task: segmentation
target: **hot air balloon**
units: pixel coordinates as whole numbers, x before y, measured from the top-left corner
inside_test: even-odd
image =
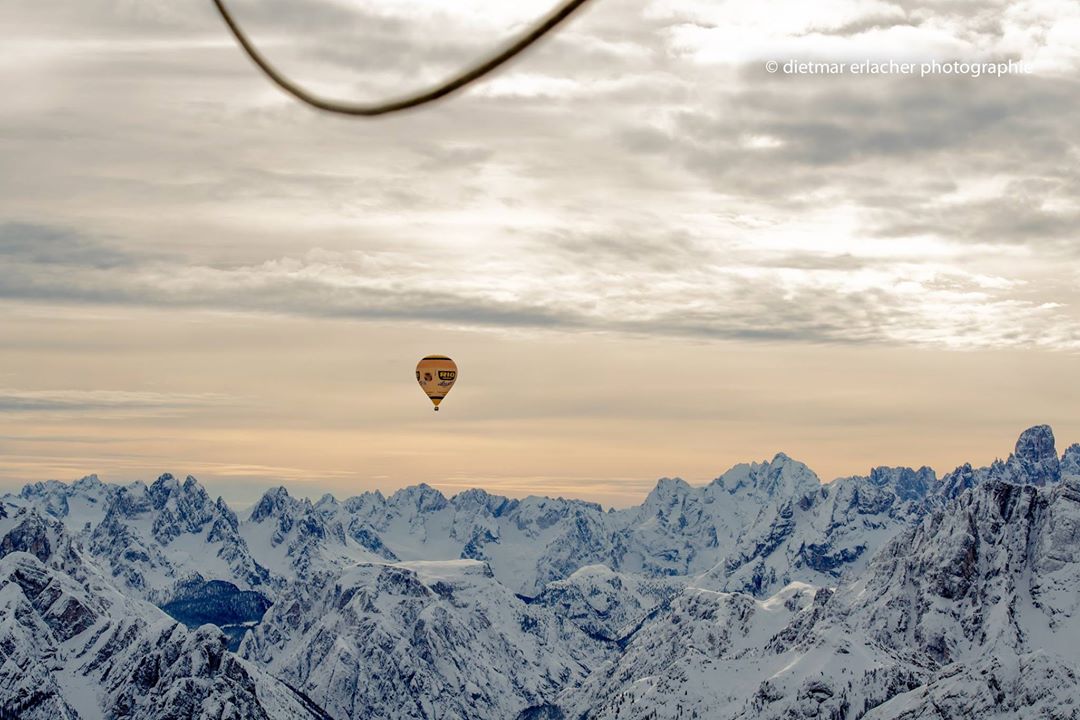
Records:
[[[429,355],[420,360],[416,368],[416,377],[422,389],[433,403],[435,412],[439,410],[439,405],[456,381],[457,375],[457,366],[449,357],[441,355]]]

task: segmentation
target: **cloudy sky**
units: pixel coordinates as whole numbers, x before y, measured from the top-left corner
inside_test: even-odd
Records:
[[[596,0],[557,36],[491,79],[431,108],[370,121],[317,114],[270,87],[235,46],[209,0],[4,0],[0,13],[0,488],[91,473],[116,482],[191,472],[232,502],[249,502],[270,484],[284,483],[301,496],[396,488],[423,480],[450,492],[472,485],[510,494],[561,494],[621,505],[639,501],[660,475],[704,483],[737,461],[767,459],[780,450],[805,461],[825,479],[865,472],[872,463],[931,465],[940,471],[1004,455],[1027,425],[1051,422],[1062,446],[1080,438],[1080,7],[1074,0],[826,0]],[[546,0],[237,0],[233,10],[276,65],[319,92],[351,100],[376,99],[435,82],[548,10]],[[1024,62],[1029,70],[1000,76],[795,74],[782,69],[787,61]],[[434,351],[457,359],[461,381],[436,416],[412,379],[416,359]]]

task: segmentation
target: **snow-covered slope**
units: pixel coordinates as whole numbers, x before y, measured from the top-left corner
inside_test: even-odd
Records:
[[[336,569],[358,562],[382,559],[379,554],[369,550],[347,534],[335,500],[328,494],[315,506],[310,500],[293,498],[283,486],[268,491],[253,508],[248,519],[239,529],[245,544],[262,565],[269,568],[276,576],[288,579],[307,578],[327,569]]]
[[[87,540],[88,550],[111,570],[112,574],[136,593],[158,602],[166,602],[171,598],[178,583],[194,578],[202,580],[218,579],[229,580],[242,589],[262,589],[270,583],[271,577],[265,568],[255,561],[238,532],[239,525],[235,515],[220,498],[214,503],[194,477],[189,477],[182,483],[166,473],[149,486],[139,482],[117,489],[110,499],[103,520],[94,527]]]
[[[630,638],[621,654],[592,674],[583,687],[567,691],[558,703],[570,718],[733,718],[748,701],[760,680],[782,669],[791,659],[761,652],[770,640],[792,625],[794,620],[815,616],[831,593],[796,582],[765,601],[740,593],[727,593],[689,587],[672,601],[670,607]]]
[[[448,498],[427,485],[339,500],[293,498],[283,487],[268,491],[244,521],[191,478],[115,487],[90,476],[72,484],[42,482],[0,499],[0,710],[24,717],[192,717],[205,710],[212,717],[357,717],[539,720],[597,718],[877,718],[1041,717],[1080,720],[1080,645],[1080,444],[1058,456],[1050,427],[1025,430],[1009,457],[981,469],[963,465],[939,479],[931,469],[885,468],[823,485],[806,466],[780,453],[768,462],[737,465],[704,487],[664,478],[640,506],[612,512],[585,501],[532,497],[516,500],[473,489]],[[225,649],[226,638],[205,620],[229,629],[235,641],[271,604],[263,621],[247,634],[238,657]],[[190,626],[179,627],[144,600],[154,601]]]
[[[1076,443],[1067,448],[1062,458],[1060,466],[1062,477],[1068,476],[1080,477],[1080,443]]]
[[[531,600],[532,604],[546,608],[573,623],[589,634],[600,639],[616,641],[635,631],[677,594],[687,582],[686,578],[650,578],[614,572],[601,564],[580,568],[567,578],[548,583],[539,595]]]
[[[448,499],[431,487],[422,484],[401,490],[386,498],[377,493],[369,493],[346,501],[339,507],[345,514],[342,520],[353,538],[364,536],[370,549],[378,548],[385,559],[411,560],[430,559],[474,559],[487,561],[499,579],[517,592],[532,595],[547,581],[565,577],[578,568],[594,562],[611,562],[614,539],[608,516],[599,505],[576,500],[529,497],[518,500],[492,495],[482,490],[468,490]]]
[[[60,522],[43,518],[33,509],[22,508],[0,522],[0,673],[0,712],[26,720],[108,719],[167,720],[186,718],[272,719],[325,718],[312,704],[261,670],[227,653],[225,635],[210,625],[190,633],[151,605],[120,593],[101,570],[87,560]]]
[[[939,479],[928,466],[919,469],[882,467],[874,468],[868,476],[844,477],[808,493],[809,485],[800,486],[800,492],[783,494],[772,517],[765,516],[745,530],[738,544],[697,583],[714,589],[747,592],[761,597],[791,582],[805,582],[822,586],[834,585],[844,573],[860,573],[874,552],[903,530],[908,529],[964,491],[992,480],[1042,486],[1060,481],[1062,465],[1072,461],[1068,452],[1064,461],[1057,457],[1053,432],[1048,426],[1036,426],[1022,433],[1013,452],[1006,461],[996,461],[990,467],[974,469],[968,464]]]
[[[793,584],[765,602],[737,593],[718,593],[691,587],[671,602],[671,609],[633,635],[624,651],[579,688],[567,692],[558,702],[572,718],[856,718],[874,708],[873,718],[1075,718],[1080,716],[1080,558],[1080,480],[1068,478],[1049,488],[990,480],[928,516],[919,526],[902,532],[873,558],[865,572],[842,583],[834,592]]]
[[[977,718],[981,720],[1016,720],[1034,718],[1073,720],[1080,716],[1080,703],[1077,692],[1080,682],[1075,666],[1062,665],[1056,657],[1037,651],[1016,655],[989,655],[972,663],[951,665],[934,673],[930,681],[875,708],[864,716],[866,720],[951,720],[955,718]]]
[[[90,475],[70,484],[53,480],[26,485],[18,495],[4,497],[7,502],[17,507],[37,507],[43,514],[63,521],[72,532],[87,530],[99,524],[104,517],[108,506],[112,498],[119,490],[118,486],[104,483],[95,475]]]
[[[265,665],[273,674],[300,689],[337,718],[512,718],[522,711],[551,702],[562,689],[580,682],[615,646],[596,639],[541,606],[528,604],[497,581],[485,563],[471,560],[357,564],[317,589],[296,586],[272,608],[260,626],[244,640],[240,654]]]

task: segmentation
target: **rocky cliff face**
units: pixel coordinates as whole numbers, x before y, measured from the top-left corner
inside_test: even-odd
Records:
[[[90,475],[70,484],[55,481],[39,482],[25,486],[17,496],[8,496],[7,501],[17,506],[34,506],[44,515],[64,522],[70,531],[77,532],[98,525],[104,516],[109,502],[118,490],[117,486],[104,483],[95,475]]]
[[[577,684],[614,646],[596,639],[542,607],[526,604],[497,582],[485,562],[457,560],[393,564],[361,564],[350,568],[313,594],[301,588],[279,600],[259,628],[246,638],[240,652],[309,695],[335,717],[381,717],[394,718],[471,717],[511,718],[524,709],[551,702],[562,688]]]
[[[1068,447],[1062,458],[1060,467],[1062,476],[1067,476],[1080,477],[1080,443]]]
[[[764,602],[745,595],[688,588],[671,602],[670,609],[634,634],[623,652],[559,700],[569,717],[605,718],[700,717],[718,718],[857,718],[872,709],[874,718],[1033,717],[1077,717],[1080,657],[1073,641],[1080,627],[1080,483],[1068,478],[1052,488],[993,480],[968,492],[893,539],[873,559],[864,572],[841,583],[835,592],[794,584]]]
[[[111,718],[137,720],[167,720],[197,717],[228,719],[255,718],[265,719],[308,718],[324,720],[324,715],[277,680],[225,652],[226,637],[211,625],[190,633],[153,606],[119,592],[105,572],[84,555],[60,522],[43,518],[33,509],[22,508],[4,521],[0,543],[0,709],[7,715],[26,719]]]
[[[138,483],[116,489],[108,499],[103,519],[87,536],[87,549],[110,569],[113,575],[136,594],[159,603],[170,601],[178,583],[188,583],[192,580],[227,579],[243,589],[262,590],[273,584],[271,574],[254,559],[239,532],[238,519],[222,500],[212,501],[199,483],[190,476],[182,483],[166,473],[149,486]]]
[[[567,578],[548,583],[540,594],[529,602],[534,605],[545,608],[571,622],[592,637],[605,641],[618,641],[632,634],[668,604],[686,584],[686,578],[648,578],[615,572],[602,565],[581,567]]]

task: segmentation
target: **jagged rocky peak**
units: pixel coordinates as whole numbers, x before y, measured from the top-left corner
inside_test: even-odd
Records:
[[[268,518],[280,516],[288,512],[297,505],[298,501],[292,498],[284,486],[268,489],[259,501],[253,508],[249,517],[250,521],[258,523]]]
[[[68,496],[70,492],[69,486],[56,480],[50,480],[26,485],[22,489],[19,496],[23,499],[33,501],[47,514],[59,518],[65,518],[69,512]]]
[[[20,497],[27,498],[38,496],[42,496],[53,491],[61,491],[66,490],[69,486],[65,483],[55,480],[48,480],[46,481],[41,481],[28,484],[23,487],[20,492]]]
[[[189,475],[182,484],[170,473],[165,473],[150,485],[137,481],[118,489],[111,498],[102,525],[115,525],[118,520],[129,520],[139,517],[154,516],[154,534],[160,542],[167,544],[178,535],[184,532],[198,532],[209,522],[220,519],[231,525],[235,525],[235,516],[221,497],[215,503],[195,477]]]
[[[149,605],[119,595],[93,570],[80,577],[43,563],[29,553],[16,551],[0,559],[0,642],[6,662],[0,672],[0,717],[28,720],[63,720],[81,718],[112,718],[128,720],[166,720],[190,718],[285,720],[327,720],[325,715],[280,682],[225,651],[225,638],[216,628],[204,627],[189,633]]]
[[[164,474],[149,486],[138,481],[116,491],[102,520],[87,536],[87,549],[112,572],[113,577],[138,596],[159,603],[168,602],[178,581],[191,577],[228,580],[244,587],[262,585],[270,580],[267,571],[256,562],[238,532],[239,522],[222,498],[214,502],[195,478],[188,476],[182,483],[170,474]]]
[[[1056,450],[1054,433],[1049,425],[1037,425],[1026,430],[1020,435],[1013,452],[1006,461],[996,460],[990,467],[974,468],[968,462],[942,478],[939,493],[944,499],[954,499],[968,489],[989,481],[1003,481],[1011,483],[1044,486],[1059,482],[1063,475],[1080,472],[1080,445],[1071,446],[1060,459]]]
[[[215,507],[227,524],[231,527],[233,531],[236,531],[238,527],[238,519],[234,511],[227,504],[223,497],[219,496],[215,502]]]
[[[575,522],[581,519],[590,524],[603,515],[602,506],[598,503],[575,499],[569,499],[561,497],[553,498],[531,495],[517,502],[512,515],[514,523],[520,528],[531,526],[542,530],[556,525],[569,518],[573,518]]]
[[[150,486],[149,491],[152,496],[167,496],[180,487],[179,481],[170,473],[163,473]]]
[[[156,538],[166,545],[183,533],[199,533],[205,525],[217,519],[218,509],[204,489],[193,476],[188,476],[182,484],[170,474],[164,474],[147,489],[146,494],[151,506],[157,513],[154,520],[153,531]]]
[[[738,464],[711,483],[733,495],[740,493],[761,493],[768,497],[782,497],[786,499],[794,499],[819,490],[821,486],[820,478],[807,466],[780,451],[770,462]]]
[[[20,509],[14,518],[15,524],[0,540],[0,557],[16,552],[23,552],[31,554],[43,563],[49,562],[60,545],[64,544],[66,537],[62,523],[42,517],[34,507],[27,509]]]
[[[332,493],[325,493],[314,505],[315,509],[320,511],[333,512],[339,505],[338,501]]]
[[[888,486],[894,489],[898,497],[902,501],[920,500],[936,488],[938,481],[935,471],[929,467],[923,466],[917,470],[907,467],[881,467],[872,468],[869,478],[871,483],[878,486]]]
[[[269,610],[266,620],[242,642],[240,654],[271,669],[277,677],[308,695],[335,717],[390,717],[413,720],[435,717],[458,718],[514,718],[525,708],[552,702],[563,686],[579,683],[588,669],[605,659],[608,645],[592,638],[544,608],[522,602],[493,577],[487,563],[464,560],[396,564],[358,563],[341,572],[323,591],[306,598],[294,587]]]
[[[117,490],[116,486],[105,484],[95,475],[89,475],[69,484],[54,480],[32,483],[24,486],[18,496],[23,505],[32,504],[50,516],[67,520],[73,524],[98,521],[106,503]],[[73,512],[76,517],[68,519]]]
[[[102,524],[110,523],[118,517],[123,518],[130,518],[149,511],[153,508],[149,499],[147,486],[142,481],[136,481],[120,488],[110,503]]]
[[[385,507],[386,499],[378,489],[371,491],[366,491],[359,495],[350,497],[346,499],[341,503],[345,510],[352,514],[362,514],[368,512],[375,512]]]
[[[645,515],[666,514],[670,512],[676,507],[685,506],[688,501],[693,502],[697,497],[697,491],[681,478],[665,478],[660,479],[648,495],[640,508]]]
[[[656,485],[650,494],[650,497],[661,498],[671,498],[685,495],[693,489],[685,480],[678,478],[673,478],[665,477],[659,479]]]
[[[473,488],[461,492],[452,497],[449,503],[459,512],[489,514],[498,517],[512,511],[520,502],[506,497],[489,493],[483,489]]]
[[[97,474],[90,474],[79,479],[72,484],[73,489],[84,492],[99,490],[105,488],[105,483],[102,482]]]
[[[1062,476],[1069,476],[1080,477],[1080,443],[1075,443],[1067,448],[1061,460],[1060,468]]]
[[[970,463],[965,463],[943,477],[941,483],[940,493],[946,500],[955,498],[962,493],[979,483],[979,476],[977,472]]]
[[[441,492],[425,483],[403,488],[397,491],[387,500],[387,504],[403,512],[407,510],[423,513],[437,512],[447,507],[448,501]]]
[[[192,476],[188,475],[183,483],[169,473],[164,473],[146,490],[154,509],[161,509],[172,500],[179,504],[183,504],[200,506],[209,502],[209,496],[199,482]]]
[[[966,493],[910,531],[903,532],[877,555],[865,574],[838,593],[837,603],[845,606],[855,625],[867,629],[878,642],[903,650],[921,652],[933,662],[942,664],[975,657],[988,644],[1014,653],[1043,649],[1068,654],[1070,650],[1055,638],[1073,636],[1080,628],[1074,615],[1080,570],[1080,481],[1070,479],[1049,488],[992,479]],[[910,602],[910,598],[923,598],[923,602]]]
[[[1034,485],[1043,485],[1061,480],[1061,463],[1056,450],[1054,434],[1049,425],[1039,425],[1028,429],[1022,433],[1016,444],[1014,454],[1010,461],[1017,464],[1022,478]]]
[[[645,621],[646,616],[679,592],[686,582],[685,578],[664,578],[650,579],[635,575],[618,573],[603,565],[588,565],[580,568],[566,578],[548,583],[531,603],[548,609],[573,623],[594,638],[615,641],[628,635]]]

